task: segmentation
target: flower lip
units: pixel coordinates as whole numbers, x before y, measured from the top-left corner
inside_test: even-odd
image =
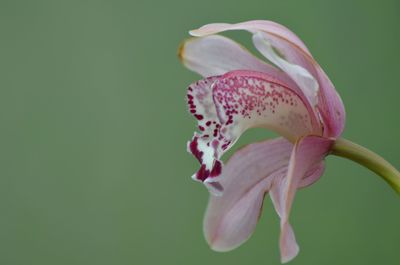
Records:
[[[234,70],[236,71],[231,71],[221,76],[216,82],[219,80],[239,78],[247,78],[251,77],[252,78],[261,79],[266,81],[272,85],[276,85],[281,87],[297,96],[308,110],[313,129],[308,133],[315,135],[322,135],[322,125],[319,119],[315,114],[315,111],[308,101],[303,98],[299,91],[286,84],[285,82],[277,78],[258,71],[240,70]],[[219,108],[217,108],[217,113],[219,118],[221,122],[224,122],[224,116],[220,115]],[[295,141],[295,138],[288,137],[288,140]]]
[[[259,127],[270,129],[277,132],[294,142],[299,137],[311,134],[320,134],[320,128],[307,102],[284,82],[276,78],[260,72],[241,70],[229,72],[221,76],[210,77],[192,84],[188,89],[188,103],[190,113],[197,119],[199,130],[188,144],[188,151],[193,154],[202,166],[193,177],[195,180],[203,182],[214,194],[221,193],[222,188],[219,183],[223,165],[219,159],[238,139],[243,132],[250,128]]]

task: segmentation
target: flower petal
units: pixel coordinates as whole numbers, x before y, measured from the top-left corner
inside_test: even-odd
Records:
[[[196,72],[205,77],[221,75],[234,70],[251,70],[265,72],[282,79],[285,75],[280,71],[274,67],[264,62],[253,55],[243,47],[231,39],[217,35],[200,38],[192,38],[182,43],[179,49],[179,56],[186,67],[195,72]],[[286,79],[290,80],[287,76]]]
[[[253,34],[253,41],[255,46],[266,58],[277,66],[290,76],[298,85],[301,89],[312,106],[315,107],[318,102],[318,96],[319,86],[316,80],[307,70],[300,66],[295,64],[292,64],[281,58],[274,50],[271,43],[269,41],[268,35],[265,33],[260,31]]]
[[[294,141],[302,136],[310,134],[319,134],[320,129],[308,105],[293,91],[280,81],[262,73],[247,71],[233,71],[219,77],[212,77],[198,82],[190,86],[188,90],[188,102],[190,111],[198,120],[198,125],[200,132],[195,134],[192,140],[188,144],[188,149],[201,163],[201,169],[195,174],[194,179],[207,183],[218,181],[223,163],[219,159],[236,141],[246,129],[256,127],[268,128]]]
[[[205,25],[198,29],[190,31],[190,34],[197,37],[209,35],[229,30],[246,30],[255,33],[261,30],[280,36],[286,39],[306,52],[310,56],[312,56],[305,45],[297,35],[284,26],[275,22],[271,21],[263,20],[254,20],[245,22],[233,24],[223,23],[213,23]]]
[[[301,66],[309,72],[318,81],[320,89],[318,104],[319,110],[326,128],[323,134],[328,137],[336,137],[340,135],[344,129],[345,119],[345,112],[343,104],[333,85],[325,73],[319,65],[313,58],[304,44],[293,32],[281,25],[270,21],[249,21],[247,22],[232,24],[220,23],[208,24],[196,30],[192,30],[190,33],[195,36],[204,36],[230,30],[245,30],[254,33],[261,31],[265,32],[269,36],[269,40],[274,48],[280,52],[288,62]]]
[[[280,177],[276,177],[270,190],[270,196],[273,203],[275,209],[279,217],[282,218],[283,214],[283,209],[282,204],[284,204],[283,199],[282,192],[286,183],[287,169]],[[282,262],[287,262],[298,254],[299,248],[295,236],[294,232],[290,224],[288,222],[285,227],[285,231],[280,232],[285,234],[280,244],[284,246],[285,252],[291,254],[286,254],[281,256]],[[305,174],[300,183],[298,188],[306,187],[312,184],[318,180],[322,175],[324,171],[324,163],[320,162]]]
[[[217,156],[216,146],[212,144],[211,137],[220,128],[220,124],[213,98],[212,91],[212,86],[219,77],[215,76],[201,80],[189,86],[187,94],[188,105],[190,113],[198,120],[198,125],[199,133],[195,133],[191,141],[187,145],[188,152],[192,153],[200,163],[201,167],[197,173],[191,177],[192,179],[203,182],[209,178],[212,178],[220,175],[222,163],[215,159]],[[214,194],[219,194],[222,192],[222,188],[216,181],[209,185],[209,182],[205,182],[207,188]]]
[[[296,256],[298,252],[298,248],[295,240],[293,231],[288,221],[291,208],[296,191],[301,185],[305,175],[315,167],[318,166],[328,153],[334,140],[315,136],[307,136],[298,141],[293,149],[290,160],[287,176],[284,181],[276,185],[276,189],[274,192],[274,201],[278,201],[278,211],[281,218],[281,230],[280,245],[282,262],[288,262]]]
[[[211,248],[217,251],[228,251],[237,247],[247,240],[254,230],[260,216],[262,206],[265,193],[272,187],[273,189],[276,181],[283,179],[286,175],[291,152],[294,145],[283,138],[275,139],[249,145],[241,149],[234,154],[227,163],[222,174],[221,183],[224,187],[224,192],[222,196],[217,196],[211,195],[205,217],[204,222],[204,234]],[[316,167],[316,171],[308,171],[305,180],[315,175],[318,167]],[[317,174],[322,174],[320,170]]]
[[[264,51],[270,46],[281,53],[287,62],[301,67],[314,78],[311,79],[302,73],[293,71],[287,72],[299,86],[308,98],[319,90],[318,98],[315,102],[325,126],[324,135],[327,137],[337,137],[342,133],[345,123],[345,111],[343,103],[340,97],[326,74],[315,60],[306,52],[287,40],[275,35],[263,32],[264,33],[256,33],[253,38],[254,43],[259,50],[266,58],[271,57]],[[285,71],[293,70],[282,64],[280,65],[276,65]],[[316,80],[319,86],[314,85],[314,80]],[[267,46],[263,48],[263,44]]]

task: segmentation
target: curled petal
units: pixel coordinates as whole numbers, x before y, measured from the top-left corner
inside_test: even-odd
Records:
[[[280,208],[275,198],[278,198],[280,189],[276,184],[280,182],[286,175],[291,152],[294,145],[283,138],[275,139],[249,145],[236,152],[227,163],[222,174],[221,183],[225,188],[224,192],[222,196],[217,196],[211,195],[205,217],[204,222],[204,234],[211,248],[217,251],[228,251],[237,247],[247,240],[254,230],[260,216],[263,200],[266,192],[271,191],[271,196],[275,204],[275,207]],[[311,178],[316,179],[314,176],[322,174],[319,165],[306,173],[304,180]],[[294,241],[287,244],[293,243],[297,246]]]
[[[284,26],[280,24],[276,23],[272,21],[260,20],[254,20],[245,22],[233,24],[223,23],[213,23],[205,25],[198,29],[190,31],[190,34],[197,37],[209,35],[229,30],[246,30],[252,33],[255,33],[261,30],[279,36],[286,39],[292,43],[300,48],[310,56],[312,55],[308,50],[306,46],[297,35]]]
[[[222,163],[219,159],[237,140],[244,131],[250,128],[257,127],[268,128],[279,133],[292,141],[302,136],[310,134],[319,134],[320,128],[313,115],[310,111],[310,107],[292,90],[287,85],[280,81],[262,73],[246,71],[233,71],[222,76],[209,78],[198,82],[190,86],[188,90],[188,102],[190,111],[197,119],[200,132],[196,133],[188,145],[188,149],[201,163],[201,169],[195,174],[194,178],[207,184],[218,181],[221,173]],[[212,190],[215,186],[222,187],[214,183]]]
[[[236,24],[217,23],[206,25],[196,30],[192,30],[190,33],[195,36],[204,36],[230,30],[246,30],[254,34],[260,31],[267,33],[271,45],[282,54],[286,61],[300,66],[307,70],[318,82],[320,90],[318,97],[318,108],[322,119],[325,125],[324,135],[328,137],[336,137],[340,135],[344,129],[345,119],[345,112],[343,104],[333,85],[325,73],[319,65],[313,58],[304,44],[293,32],[281,25],[270,21],[250,21]]]

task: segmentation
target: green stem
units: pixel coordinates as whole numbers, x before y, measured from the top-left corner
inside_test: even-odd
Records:
[[[398,193],[400,194],[400,172],[389,163],[380,156],[373,152],[363,147],[348,140],[342,138],[336,140],[331,150],[331,154],[342,157],[347,158],[362,165],[366,167],[380,176]]]

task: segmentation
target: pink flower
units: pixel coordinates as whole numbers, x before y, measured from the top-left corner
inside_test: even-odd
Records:
[[[189,110],[198,121],[198,130],[188,144],[188,151],[194,155],[201,164],[200,168],[192,178],[205,184],[211,194],[204,222],[204,234],[211,248],[217,251],[228,251],[237,247],[247,240],[253,232],[259,217],[265,194],[268,192],[281,221],[280,249],[282,262],[288,262],[298,254],[299,250],[289,219],[290,210],[297,190],[312,184],[320,178],[324,171],[324,157],[330,153],[335,142],[342,133],[345,123],[345,112],[343,104],[334,87],[325,73],[314,59],[305,45],[293,32],[281,25],[270,21],[250,21],[236,24],[209,24],[190,32],[195,38],[184,43],[180,49],[180,57],[185,66],[203,76],[205,78],[189,86],[187,95]],[[238,139],[243,132],[254,127],[265,128],[276,132],[283,137],[251,144],[237,151],[224,166],[220,158]],[[225,37],[214,34],[228,30],[245,30],[251,33],[253,42],[258,51],[273,64],[261,61],[235,42]]]

